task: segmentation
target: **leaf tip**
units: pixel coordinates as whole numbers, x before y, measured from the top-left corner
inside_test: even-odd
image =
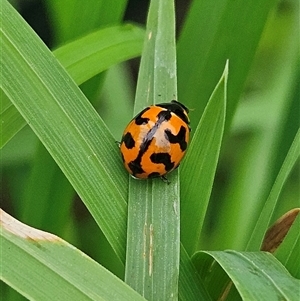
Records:
[[[24,224],[11,216],[1,209],[0,210],[0,222],[1,228],[19,237],[30,241],[33,242],[42,241],[40,240],[55,241],[60,240],[58,237],[52,234],[36,229],[25,224]]]

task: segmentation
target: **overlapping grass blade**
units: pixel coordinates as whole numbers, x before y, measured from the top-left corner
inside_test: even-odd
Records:
[[[168,185],[159,179],[144,181],[138,181],[130,179],[128,219],[128,233],[125,281],[149,300],[178,300],[178,294],[179,254],[180,250],[179,229],[179,193],[178,170],[168,177],[172,184]],[[160,102],[168,102],[177,97],[175,38],[174,4],[172,0],[165,1],[151,0],[147,24],[147,30],[138,81],[135,108],[136,113],[148,105]]]
[[[212,187],[216,168],[219,156],[225,123],[226,101],[227,82],[228,72],[228,63],[227,63],[223,74],[209,101],[194,135],[183,165],[181,174],[182,184],[181,196],[182,194],[181,214],[182,220],[181,225],[181,240],[187,251],[191,255],[196,251],[200,236],[201,229],[204,221]]]
[[[300,280],[292,277],[285,268],[274,256],[269,253],[263,252],[239,252],[230,250],[228,251],[208,251],[196,253],[193,259],[197,267],[201,270],[205,276],[204,280],[210,292],[223,287],[219,277],[224,270],[235,286],[243,300],[273,300],[280,299],[292,301],[297,300],[300,290]],[[229,291],[225,290],[222,295],[223,299]],[[221,266],[222,270],[218,270],[217,264]],[[230,288],[230,284],[226,288]],[[213,274],[217,271],[218,274]]]
[[[93,260],[71,245],[56,236],[30,227],[19,222],[1,210],[0,212],[1,234],[0,238],[1,244],[1,252],[2,260],[0,261],[1,271],[1,279],[31,300],[83,300],[105,300],[109,301],[113,300],[132,301],[145,300],[118,278]]]
[[[36,35],[7,2],[3,1],[1,8],[1,35],[2,45],[1,68],[1,79],[2,89],[43,143],[69,180],[86,205],[111,244],[119,258],[124,261],[125,255],[125,247],[127,207],[126,201],[127,189],[127,177],[122,167],[117,145],[105,125],[75,84],[50,52]]]

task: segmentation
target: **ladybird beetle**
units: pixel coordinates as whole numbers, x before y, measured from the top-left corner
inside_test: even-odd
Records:
[[[162,103],[147,107],[134,117],[127,126],[124,131],[120,144],[120,149],[125,168],[134,178],[145,179],[150,178],[159,177],[168,182],[168,180],[163,176],[178,167],[180,162],[184,156],[186,151],[189,138],[190,130],[189,123],[190,123],[188,115],[189,111],[185,106],[177,101],[174,100],[169,103]]]

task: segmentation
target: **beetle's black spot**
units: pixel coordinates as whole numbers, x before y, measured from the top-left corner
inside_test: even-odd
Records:
[[[154,163],[158,164],[160,163],[165,165],[165,167],[166,173],[174,168],[174,164],[175,163],[171,162],[171,157],[169,153],[154,153],[150,156],[150,160]]]
[[[142,157],[149,147],[151,142],[151,140],[147,140],[141,144],[140,149],[138,155],[135,160],[131,161],[128,165],[130,169],[131,170],[133,175],[140,174],[145,172],[142,168],[141,163]]]
[[[149,122],[149,118],[143,118],[142,115],[151,108],[149,107],[146,108],[139,113],[134,119],[137,126],[138,125],[147,124]]]
[[[164,121],[166,121],[170,120],[172,116],[170,111],[166,110],[164,110],[160,112],[157,116],[158,120],[157,122],[158,126]]]
[[[145,172],[142,168],[140,162],[141,161],[140,159],[138,163],[138,158],[133,161],[129,162],[128,166],[132,172],[133,175],[140,174],[144,173]]]
[[[165,131],[166,136],[169,142],[173,144],[179,143],[177,144],[179,144],[182,151],[185,151],[187,147],[187,142],[185,141],[186,129],[185,127],[181,126],[180,130],[177,135],[173,135],[171,131],[167,129]]]
[[[122,138],[122,143],[123,141],[127,149],[132,149],[135,145],[135,141],[132,136],[130,132],[127,132]]]
[[[138,125],[144,125],[148,123],[149,122],[149,118],[144,118],[140,117],[136,119],[135,118],[135,123]]]

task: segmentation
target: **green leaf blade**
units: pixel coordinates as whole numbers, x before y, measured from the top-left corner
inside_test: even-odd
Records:
[[[77,249],[56,236],[30,227],[19,222],[1,210],[1,245],[2,249],[1,272],[1,276],[2,280],[9,284],[30,300],[105,300],[109,301],[114,300],[145,300],[118,278]]]
[[[179,226],[179,195],[178,170],[167,176],[172,184],[168,185],[159,179],[140,181],[129,179],[128,228],[127,253],[125,275],[125,281],[149,300],[178,300],[179,255],[180,251]],[[162,102],[169,102],[173,99],[177,99],[175,36],[174,4],[172,0],[164,1],[153,0],[150,5],[145,42],[139,74],[135,106],[135,114],[147,106]]]
[[[190,256],[196,251],[209,200],[218,159],[225,125],[226,96],[228,69],[228,63],[223,74],[210,99],[199,124],[196,130],[185,159],[182,169],[181,177],[182,181],[182,190],[181,194],[183,199],[181,207],[182,225],[182,242]]]
[[[269,253],[261,252],[240,252],[229,250],[227,251],[207,251],[197,253],[194,257],[194,261],[199,269],[207,256],[207,255],[211,256],[218,263],[231,279],[243,300],[275,300],[280,299],[292,301],[293,300],[297,300],[300,290],[300,281],[297,279],[292,277],[282,265],[278,262],[274,256]],[[214,281],[217,277],[206,270],[206,275],[210,289],[214,289],[215,285]],[[205,267],[214,270],[213,264]],[[220,289],[220,282],[218,286]]]
[[[105,125],[87,100],[58,63],[51,53],[42,43],[10,6],[6,1],[1,7],[3,53],[1,63],[1,82],[3,86],[3,90],[14,104],[37,135],[63,171],[90,211],[112,245],[119,258],[124,261],[125,255],[126,203],[125,197],[127,193],[127,178],[122,167],[116,143]]]

